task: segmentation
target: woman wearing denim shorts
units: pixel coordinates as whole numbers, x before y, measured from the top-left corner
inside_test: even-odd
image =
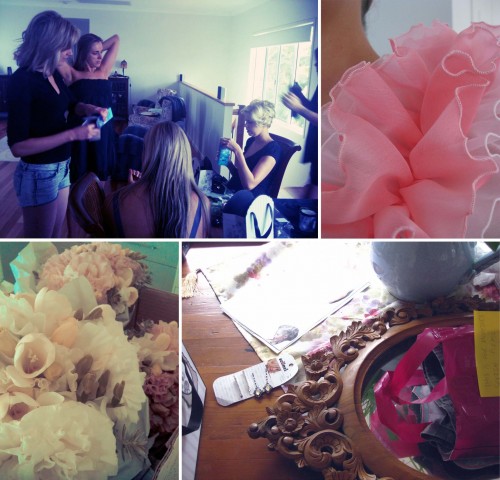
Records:
[[[53,11],[45,11],[35,16],[22,36],[22,41],[14,55],[19,67],[10,78],[8,89],[8,120],[7,133],[9,147],[14,155],[21,158],[14,175],[14,186],[23,212],[24,232],[26,238],[60,238],[67,208],[69,189],[69,166],[72,141],[91,139],[100,133],[94,124],[68,129],[67,118],[70,110],[81,116],[96,114],[106,117],[106,109],[76,102],[56,68],[70,56],[72,47],[78,39],[78,30],[69,22]]]

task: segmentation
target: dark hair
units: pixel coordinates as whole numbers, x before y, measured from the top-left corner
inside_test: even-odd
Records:
[[[86,71],[86,62],[88,55],[91,50],[94,43],[103,41],[100,37],[94,34],[91,33],[82,35],[78,41],[77,45],[77,49],[75,58],[74,67],[77,70],[82,71]]]
[[[363,25],[366,26],[365,23],[365,17],[367,13],[371,7],[373,2],[373,0],[362,0],[362,6],[361,4],[362,13],[362,17]]]

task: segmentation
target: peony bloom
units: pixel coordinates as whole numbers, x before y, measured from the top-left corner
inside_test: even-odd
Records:
[[[152,326],[150,332],[152,333],[147,333],[142,337],[135,337],[130,341],[139,347],[139,358],[141,362],[153,365],[158,364],[163,371],[174,371],[178,365],[179,358],[178,347],[178,326],[177,322],[172,322],[168,323],[162,321]]]
[[[362,63],[348,70],[331,92],[332,102],[322,108],[322,176],[324,183],[322,197],[322,236],[327,237],[431,237],[435,238],[496,237],[500,235],[500,106],[500,27],[477,23],[458,34],[445,25],[435,22],[431,27],[417,26],[392,42],[393,54],[383,57],[372,64]]]
[[[32,479],[93,480],[106,478],[117,473],[117,457],[115,452],[116,444],[111,420],[93,408],[80,403],[68,401],[60,404],[36,408],[25,414],[16,425],[5,423],[0,424],[0,433],[2,454],[0,456],[0,469],[3,478],[11,479],[28,478]]]
[[[148,278],[145,267],[136,260],[143,257],[117,244],[101,243],[90,243],[82,245],[77,245],[59,254],[54,255],[46,261],[40,273],[40,280],[36,288],[47,287],[52,290],[58,290],[75,278],[85,277],[91,285],[98,303],[102,304],[107,303],[113,306],[116,312],[120,314],[124,312],[137,301],[138,297],[137,287],[147,282]]]

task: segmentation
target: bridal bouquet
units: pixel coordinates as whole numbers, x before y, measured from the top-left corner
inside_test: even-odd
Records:
[[[145,256],[116,244],[104,242],[75,245],[59,254],[53,244],[30,244],[23,250],[13,264],[19,286],[18,291],[39,290],[46,287],[52,290],[58,290],[75,278],[86,277],[91,284],[98,303],[105,303],[110,305],[118,315],[125,313],[137,301],[139,288],[150,281],[147,266],[140,262]]]
[[[87,279],[81,277],[72,281],[71,295],[58,292],[42,287],[38,293],[20,293],[8,296],[0,292],[0,470],[2,479],[83,479],[87,480],[108,478],[119,473],[117,478],[131,478],[147,465],[148,426],[141,425],[141,415],[146,399],[143,389],[145,374],[139,370],[136,345],[128,341],[121,323],[115,320],[115,311],[107,304],[96,305],[95,299],[79,298],[92,296],[92,289]],[[124,477],[122,467],[137,461],[133,475],[129,469]],[[68,266],[78,253],[74,251],[64,257]],[[86,252],[94,254],[98,249],[92,250]],[[94,307],[79,307],[86,304]],[[64,264],[62,260],[53,264]]]
[[[178,323],[174,321],[169,323],[162,321],[155,323],[146,320],[141,326],[142,332],[134,332],[137,336],[131,338],[131,343],[138,347],[138,355],[142,371],[146,375],[143,388],[149,402],[150,434],[154,439],[154,445],[151,450],[153,454],[158,451],[160,457],[165,449],[165,445],[173,432],[179,427],[179,336]]]

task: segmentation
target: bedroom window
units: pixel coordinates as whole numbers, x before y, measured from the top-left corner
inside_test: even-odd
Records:
[[[283,93],[287,92],[290,86],[297,82],[300,86],[304,95],[309,98],[313,95],[310,91],[311,69],[313,68],[312,25],[307,25],[307,34],[309,38],[305,41],[259,46],[252,48],[250,52],[249,85],[248,91],[250,100],[258,98],[274,102],[276,109],[276,121],[282,122],[298,133],[303,133],[305,128],[305,122],[302,116],[292,116],[290,110],[283,105],[280,98]],[[304,35],[304,25],[300,25],[300,33],[302,38]]]

